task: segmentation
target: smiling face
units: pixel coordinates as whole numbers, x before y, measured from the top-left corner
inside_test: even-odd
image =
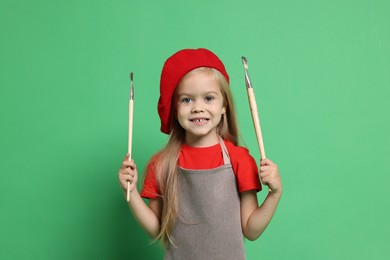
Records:
[[[177,88],[175,98],[175,104],[177,119],[186,132],[185,139],[185,143],[192,146],[204,147],[213,145],[219,142],[217,127],[221,120],[222,115],[225,111],[223,96],[220,88],[214,75],[210,72],[199,70],[195,70],[186,75],[181,81]]]

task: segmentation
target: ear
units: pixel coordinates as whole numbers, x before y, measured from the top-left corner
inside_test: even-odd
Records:
[[[223,107],[221,113],[222,115],[226,113],[226,109],[227,108]]]

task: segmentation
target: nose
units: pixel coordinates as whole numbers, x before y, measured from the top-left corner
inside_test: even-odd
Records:
[[[193,106],[191,112],[194,113],[199,113],[204,112],[204,109],[200,101],[195,101],[194,103],[193,101]]]

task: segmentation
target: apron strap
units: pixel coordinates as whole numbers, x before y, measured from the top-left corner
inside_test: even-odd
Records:
[[[230,157],[228,151],[224,142],[222,138],[220,136],[220,143],[222,151],[223,158],[224,162],[224,165],[229,165],[231,164],[230,159]]]

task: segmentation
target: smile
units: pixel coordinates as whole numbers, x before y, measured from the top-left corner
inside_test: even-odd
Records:
[[[196,124],[203,124],[209,121],[209,119],[205,118],[193,118],[195,119],[190,119],[190,121]]]
[[[197,118],[195,119],[190,119],[190,121],[195,122],[204,122],[209,120],[205,118]]]

